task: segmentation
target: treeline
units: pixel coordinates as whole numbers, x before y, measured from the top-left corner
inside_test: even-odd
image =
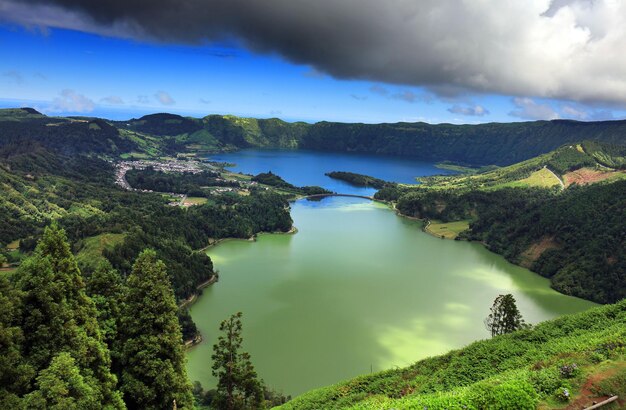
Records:
[[[491,249],[515,263],[522,264],[550,279],[553,287],[561,292],[601,303],[617,302],[626,296],[626,180],[609,184],[598,184],[582,187],[574,186],[561,193],[542,189],[504,189],[493,191],[479,191],[463,192],[414,190],[397,192],[397,208],[403,215],[447,221],[471,219],[470,230],[460,234],[459,239],[482,241]],[[381,196],[385,197],[390,191],[382,191]]]
[[[387,186],[394,186],[397,184],[392,183],[373,177],[366,175],[351,172],[339,171],[334,171],[324,174],[331,178],[341,180],[349,183],[355,186],[362,187],[370,187],[378,189],[381,189]]]
[[[313,195],[328,194],[333,192],[318,186],[310,186],[298,187],[287,182],[279,176],[269,171],[266,173],[260,173],[252,177],[252,181],[298,194],[309,195]]]
[[[210,191],[205,188],[209,187],[230,187],[239,188],[240,184],[236,181],[222,179],[219,173],[210,171],[203,171],[198,173],[184,172],[180,173],[169,172],[171,173],[155,170],[152,166],[142,170],[133,169],[126,172],[126,179],[133,188],[139,189],[150,190],[158,192],[169,192],[194,196],[205,197],[210,195]]]

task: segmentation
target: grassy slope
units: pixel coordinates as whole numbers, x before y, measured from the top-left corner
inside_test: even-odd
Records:
[[[621,158],[617,155],[613,155],[609,152],[611,147],[607,145],[585,142],[584,145],[593,144],[595,151],[591,153],[579,150],[580,145],[574,146],[565,146],[553,151],[512,165],[483,172],[464,173],[460,175],[427,177],[419,179],[422,183],[419,188],[424,189],[475,189],[490,190],[511,187],[541,187],[546,188],[558,186],[565,176],[571,176],[571,170],[585,169],[597,174],[596,180],[610,179],[614,180],[626,177],[626,171],[622,169],[614,169],[605,165],[609,163],[616,167],[622,167]]]
[[[435,236],[440,237],[447,239],[454,239],[462,232],[469,229],[469,220],[458,221],[452,222],[444,222],[436,220],[430,220],[428,225],[425,229],[425,231]]]
[[[604,306],[539,324],[533,328],[473,343],[462,349],[420,361],[411,366],[358,377],[335,385],[307,392],[280,408],[285,409],[321,409],[350,408],[357,409],[426,408],[430,409],[521,408],[562,408],[568,403],[563,400],[563,389],[567,388],[574,400],[591,375],[601,373],[610,368],[616,369],[608,379],[598,383],[597,397],[610,393],[626,395],[626,384],[621,384],[626,378],[626,300],[614,305]],[[561,367],[575,363],[578,369],[570,375],[562,376]]]
[[[99,235],[87,238],[82,241],[80,250],[76,255],[76,259],[80,266],[87,266],[94,268],[97,266],[98,262],[104,259],[102,255],[105,249],[111,249],[116,245],[122,243],[126,234],[104,233]]]

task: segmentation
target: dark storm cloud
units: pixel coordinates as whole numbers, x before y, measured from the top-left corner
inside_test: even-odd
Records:
[[[5,19],[36,27],[61,27],[144,40],[177,43],[204,44],[212,42],[238,42],[255,52],[280,54],[292,62],[310,65],[315,70],[340,78],[362,79],[387,83],[424,86],[444,94],[463,92],[483,92],[573,100],[626,103],[626,54],[614,51],[626,49],[626,2],[603,0],[496,0],[490,1],[422,0],[135,0],[88,1],[76,0],[0,0],[0,14]]]

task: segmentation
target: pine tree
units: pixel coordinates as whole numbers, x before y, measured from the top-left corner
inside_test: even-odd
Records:
[[[94,271],[87,281],[86,287],[86,291],[90,298],[93,300],[98,312],[97,320],[102,331],[104,341],[109,348],[112,362],[111,367],[114,374],[121,374],[121,368],[120,361],[121,347],[119,337],[119,329],[121,325],[124,304],[127,291],[126,285],[118,271],[114,269],[108,261],[104,260],[103,262],[99,263]]]
[[[103,408],[93,387],[85,380],[75,362],[74,358],[68,352],[63,352],[54,357],[49,367],[43,370],[37,378],[37,385],[38,389],[25,396],[24,401],[26,408],[31,409],[70,410],[95,410]]]
[[[23,306],[21,302],[22,294],[17,290],[13,286],[4,275],[0,275],[0,409],[19,408],[19,397],[29,390],[30,382],[35,375],[35,370],[25,360],[22,354],[22,345],[24,337],[20,324]]]
[[[527,327],[516,305],[516,301],[511,293],[506,295],[499,295],[495,300],[491,308],[491,312],[485,320],[486,327],[491,333],[492,337],[503,334],[508,333]]]
[[[177,306],[164,263],[156,258],[156,253],[152,250],[146,250],[139,255],[127,280],[128,289],[120,334],[123,345],[121,356],[123,368],[121,389],[124,393],[127,406],[131,409],[171,409],[175,400],[178,409],[193,409],[193,398],[190,384],[186,376],[185,361],[181,332],[177,317]]]
[[[70,353],[85,382],[91,386],[102,408],[125,408],[120,394],[115,388],[117,380],[110,370],[110,356],[97,322],[97,312],[93,302],[86,294],[84,282],[66,238],[65,232],[56,225],[46,228],[32,257],[22,263],[17,274],[19,279],[18,285],[24,293],[24,305],[29,307],[23,311],[22,327],[24,335],[23,352],[29,363],[40,373],[49,367],[53,358],[62,352]]]
[[[241,335],[242,327],[241,319],[242,313],[238,312],[220,324],[220,331],[224,333],[218,339],[218,343],[214,345],[212,373],[218,380],[216,403],[219,409],[231,410],[238,409],[255,409],[263,407],[263,389],[252,364],[248,353],[240,351],[243,339]]]

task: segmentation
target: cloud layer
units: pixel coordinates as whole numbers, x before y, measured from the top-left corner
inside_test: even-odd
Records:
[[[178,43],[201,44],[212,41],[237,41],[255,52],[277,53],[294,62],[311,65],[315,70],[340,78],[351,78],[399,84],[425,86],[433,89],[494,93],[524,97],[554,98],[575,101],[626,104],[626,6],[626,2],[615,0],[421,0],[319,0],[315,1],[299,0],[112,0],[108,2],[75,0],[0,0],[0,15],[8,20],[36,27],[61,27],[144,40]]]

